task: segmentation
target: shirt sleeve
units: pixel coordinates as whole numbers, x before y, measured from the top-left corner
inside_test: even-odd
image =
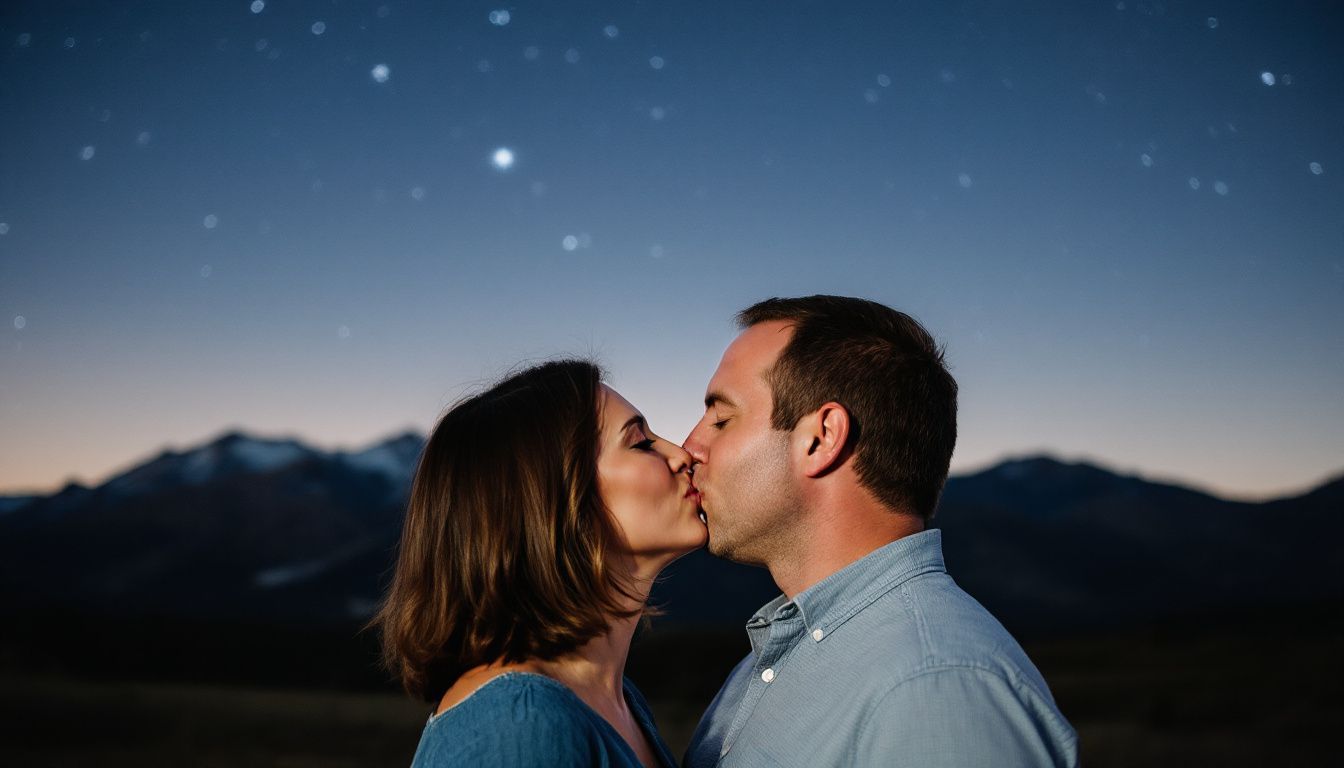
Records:
[[[1072,768],[1077,765],[1076,735],[1068,724],[1053,717],[1050,707],[1037,706],[1032,692],[1020,689],[992,671],[971,667],[950,667],[927,671],[897,684],[872,708],[856,739],[855,765],[880,765],[897,758],[901,764],[948,768],[1057,766]]]

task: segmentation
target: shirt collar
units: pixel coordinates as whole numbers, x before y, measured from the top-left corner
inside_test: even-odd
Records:
[[[884,594],[913,578],[926,573],[946,571],[941,548],[941,530],[929,529],[891,542],[837,571],[798,595],[791,601],[784,595],[780,595],[757,611],[749,624],[759,626],[779,618],[778,613],[791,603],[796,606],[808,631],[816,638],[822,638]]]

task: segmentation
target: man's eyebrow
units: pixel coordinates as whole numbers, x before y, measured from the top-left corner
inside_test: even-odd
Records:
[[[721,392],[717,391],[712,391],[706,394],[704,402],[707,409],[714,407],[715,405],[722,404],[731,408],[736,407],[735,403],[729,398]]]

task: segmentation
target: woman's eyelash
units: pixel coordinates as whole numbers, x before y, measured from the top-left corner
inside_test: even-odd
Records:
[[[641,440],[632,446],[634,449],[646,451],[652,450],[655,441],[651,438]]]

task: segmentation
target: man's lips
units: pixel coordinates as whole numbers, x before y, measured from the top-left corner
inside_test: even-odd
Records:
[[[694,498],[697,503],[697,514],[700,520],[703,524],[707,524],[707,517],[703,505],[701,493],[697,487],[692,483],[685,495],[685,498]]]

